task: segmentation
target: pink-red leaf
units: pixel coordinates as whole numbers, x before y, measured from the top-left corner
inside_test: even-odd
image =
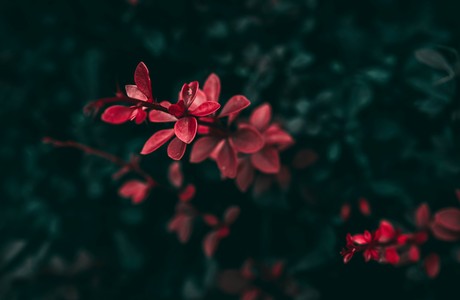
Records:
[[[429,206],[425,203],[423,203],[417,208],[415,216],[416,222],[417,227],[422,228],[428,227],[431,217]]]
[[[150,99],[152,98],[152,94],[151,83],[148,69],[144,63],[140,62],[136,68],[134,75],[134,80],[136,85],[140,91]]]
[[[389,222],[385,220],[381,220],[379,228],[380,236],[378,240],[379,242],[384,243],[388,242],[394,239],[396,235],[396,232],[392,224]]]
[[[412,245],[409,250],[408,253],[408,257],[410,261],[415,262],[419,261],[420,259],[420,251],[418,247],[414,245]]]
[[[236,183],[240,191],[245,192],[249,187],[252,183],[254,179],[254,169],[249,159],[250,158],[245,158],[240,161],[240,162],[238,167],[236,179]]]
[[[180,96],[180,100],[184,101],[186,107],[188,107],[192,104],[195,99],[199,85],[197,81],[195,81],[188,84],[184,84],[181,90]]]
[[[275,145],[279,147],[280,149],[284,149],[294,144],[294,140],[288,133],[283,130],[277,125],[272,125],[265,131],[263,135],[265,139],[266,144],[271,145]]]
[[[168,170],[168,177],[171,184],[177,188],[181,187],[183,183],[183,174],[182,174],[180,162],[176,162],[178,161],[171,163]]]
[[[250,101],[244,96],[240,95],[236,95],[229,99],[222,109],[219,115],[219,117],[223,117],[239,112],[250,105]]]
[[[136,85],[126,85],[125,87],[126,93],[128,97],[133,98],[138,100],[147,101],[148,99],[146,95],[141,91],[139,89]]]
[[[240,208],[237,206],[231,206],[225,211],[224,216],[224,222],[228,225],[229,225],[235,222],[235,221],[238,217],[240,213]]]
[[[190,216],[184,216],[182,221],[180,225],[177,230],[177,234],[180,242],[182,243],[186,243],[189,239],[191,234],[192,228],[192,224],[193,218]]]
[[[177,118],[174,116],[168,113],[162,111],[156,110],[151,110],[149,113],[149,118],[150,122],[155,123],[173,122],[177,121]]]
[[[185,117],[180,119],[175,123],[174,130],[177,137],[178,138],[182,141],[187,144],[189,144],[192,142],[196,135],[198,126],[196,117]]]
[[[174,136],[174,130],[172,129],[165,129],[159,131],[155,133],[148,139],[144,145],[142,151],[141,149],[141,154],[148,154],[155,151],[156,150],[164,144]]]
[[[126,182],[120,187],[120,188],[118,192],[120,196],[126,198],[130,198],[134,204],[137,204],[142,202],[147,196],[149,191],[149,187],[147,183],[137,180],[130,180]]]
[[[389,263],[393,265],[396,265],[398,262],[399,264],[400,257],[395,247],[389,247],[385,249],[385,260]]]
[[[206,95],[208,101],[213,101],[218,102],[220,93],[221,85],[219,77],[215,74],[213,73],[208,76],[208,77],[205,82],[203,88],[203,90]]]
[[[260,150],[264,146],[264,142],[263,138],[259,132],[254,128],[247,126],[243,127],[240,127],[230,138],[233,145],[236,151],[244,153],[254,153]]]
[[[256,108],[251,114],[250,119],[250,123],[254,126],[260,131],[262,131],[266,129],[267,128],[272,116],[272,109],[270,104],[266,103],[264,103]]]
[[[217,164],[220,171],[223,176],[230,178],[234,178],[236,177],[237,169],[237,159],[236,154],[233,148],[227,140],[225,140],[217,155]]]
[[[219,239],[217,231],[212,231],[206,235],[203,241],[203,248],[204,252],[207,257],[212,257],[216,250],[220,239]]]
[[[369,216],[371,213],[371,211],[369,203],[366,198],[360,198],[359,201],[359,209],[361,213],[365,216]]]
[[[203,137],[199,139],[193,144],[190,157],[190,162],[194,163],[198,163],[203,161],[209,157],[209,156],[216,147],[217,145],[220,141],[221,140],[215,137],[207,136],[209,137]]]
[[[213,227],[219,224],[219,220],[215,215],[209,214],[204,214],[203,217],[203,221],[208,225],[212,227]]]
[[[132,113],[132,109],[129,107],[124,106],[120,105],[115,105],[107,108],[101,116],[102,121],[112,124],[121,124],[127,122],[130,118]]]
[[[135,115],[134,119],[136,124],[138,124],[138,125],[145,121],[146,117],[147,117],[147,113],[142,108],[138,108],[133,111],[133,112]]]
[[[432,222],[430,226],[431,231],[436,238],[443,241],[456,241],[460,239],[460,232],[450,230],[436,222]]]
[[[271,147],[266,147],[258,152],[251,155],[251,161],[254,167],[263,173],[272,174],[279,172],[280,168],[280,164],[279,153],[275,148]]]
[[[167,151],[169,157],[175,160],[180,160],[183,156],[185,152],[186,148],[186,144],[180,140],[176,137],[170,142],[168,146]]]
[[[445,208],[441,210],[438,211],[434,216],[434,222],[439,225],[447,229],[452,231],[459,232],[460,234],[460,209],[451,207],[452,208]]]
[[[431,278],[435,278],[439,274],[440,268],[440,260],[438,255],[434,253],[429,254],[424,260],[424,266],[426,274]]]
[[[182,202],[187,202],[189,201],[195,196],[196,190],[195,186],[193,184],[189,184],[180,192],[179,196],[179,200]]]
[[[192,111],[190,111],[190,114],[197,117],[204,117],[209,115],[215,112],[220,108],[220,104],[216,102],[210,101],[206,101],[200,105],[195,109]]]

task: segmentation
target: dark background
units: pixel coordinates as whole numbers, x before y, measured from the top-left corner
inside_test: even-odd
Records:
[[[455,260],[455,244],[431,242],[422,249],[422,255],[437,250],[443,262],[439,278],[427,279],[420,264],[401,268],[364,262],[360,256],[343,266],[339,253],[347,234],[375,228],[382,217],[413,231],[412,214],[417,205],[427,201],[432,209],[458,205],[454,190],[460,187],[460,104],[455,79],[438,87],[431,84],[445,74],[419,63],[414,56],[415,49],[440,45],[460,49],[460,5],[458,1],[398,0],[350,1],[278,0],[219,1],[141,0],[135,5],[123,0],[101,1],[0,1],[1,196],[0,202],[0,299],[238,299],[222,293],[212,280],[221,269],[238,268],[248,256],[267,262],[281,258],[287,262],[287,271],[305,291],[301,299],[389,299],[459,299],[460,266]],[[130,84],[136,63],[144,61],[150,69],[154,94],[157,98],[174,100],[182,83],[197,80],[202,83],[210,72],[216,72],[222,79],[222,100],[243,92],[254,105],[270,101],[275,113],[298,143],[282,157],[287,164],[298,149],[309,148],[318,153],[318,161],[304,170],[294,170],[291,188],[285,192],[275,187],[260,197],[240,193],[231,181],[220,181],[214,164],[184,165],[186,180],[197,184],[197,197],[192,201],[199,209],[220,215],[228,205],[239,205],[243,211],[230,236],[221,243],[213,261],[204,257],[200,242],[208,229],[197,220],[190,242],[183,246],[165,228],[177,200],[174,195],[156,189],[144,203],[136,206],[116,195],[119,183],[110,178],[116,168],[107,162],[71,149],[55,149],[40,142],[43,136],[75,140],[127,158],[138,151],[153,131],[152,124],[112,126],[82,115],[82,107],[91,100],[114,95],[117,84]],[[167,184],[166,173],[169,162],[164,149],[144,158],[141,164],[160,182]],[[360,196],[368,198],[373,214],[369,219],[360,215],[356,205]],[[351,219],[345,223],[339,219],[340,206],[347,201],[353,206]],[[444,53],[450,61],[455,59],[449,50]]]

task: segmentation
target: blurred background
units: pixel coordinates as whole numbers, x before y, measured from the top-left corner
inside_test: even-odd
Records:
[[[460,49],[460,3],[456,1],[404,0],[341,1],[323,0],[215,0],[9,1],[0,1],[0,120],[2,124],[0,154],[1,177],[0,214],[0,299],[240,299],[238,294],[222,287],[219,279],[225,270],[238,269],[248,257],[269,264],[280,259],[286,263],[285,272],[301,292],[293,298],[269,286],[273,299],[389,299],[459,299],[458,244],[434,242],[424,248],[441,254],[442,268],[437,279],[428,279],[420,263],[401,268],[365,262],[359,256],[344,266],[339,251],[345,244],[345,235],[375,228],[382,217],[412,231],[412,214],[419,204],[427,201],[432,209],[459,205],[454,190],[460,187],[460,106],[456,79],[437,85],[432,84],[447,74],[419,62],[413,54],[417,49],[438,47],[449,63],[455,64],[455,50]],[[213,260],[205,257],[200,243],[208,230],[202,222],[196,221],[190,241],[184,245],[165,229],[177,202],[176,195],[157,189],[138,206],[116,195],[120,183],[110,177],[118,168],[105,161],[71,149],[56,149],[40,142],[44,136],[77,141],[128,159],[131,153],[138,153],[153,130],[152,124],[113,126],[82,114],[82,107],[91,100],[115,95],[117,85],[132,84],[134,68],[142,60],[150,69],[154,96],[175,101],[182,83],[198,79],[202,84],[210,72],[218,73],[222,81],[221,101],[242,92],[254,105],[271,102],[275,114],[298,143],[284,154],[283,162],[289,166],[298,150],[308,149],[316,154],[317,160],[293,171],[289,190],[274,186],[261,195],[239,192],[232,181],[221,181],[215,164],[183,165],[186,180],[198,186],[193,203],[200,209],[220,216],[229,205],[240,205],[242,212],[229,237],[222,241]],[[142,159],[142,166],[165,185],[169,162],[164,149]],[[373,213],[368,218],[358,212],[358,198],[367,197]],[[345,202],[353,207],[350,220],[343,222],[339,211]]]

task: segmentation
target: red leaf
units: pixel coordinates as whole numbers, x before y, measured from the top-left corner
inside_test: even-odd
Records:
[[[180,160],[183,156],[185,152],[186,148],[186,144],[180,140],[176,137],[170,142],[168,146],[167,151],[169,157],[175,160]]]
[[[222,109],[219,115],[220,118],[223,117],[239,112],[250,105],[250,101],[244,96],[240,95],[236,95],[229,99],[228,101]]]
[[[190,114],[197,117],[204,117],[209,115],[215,112],[220,108],[220,104],[216,102],[210,101],[206,101],[200,105],[195,109],[192,111],[190,111]]]
[[[286,132],[280,128],[278,124],[272,124],[263,134],[266,144],[271,145],[275,145],[281,149],[285,149],[293,144],[294,144],[294,139]]]
[[[349,204],[347,203],[346,203],[342,205],[340,213],[341,218],[343,221],[347,221],[349,217],[351,212],[351,208]]]
[[[148,154],[155,151],[156,150],[164,144],[174,136],[174,130],[172,129],[165,129],[159,131],[155,133],[148,139],[144,145],[142,151],[141,149],[141,154]]]
[[[224,216],[224,222],[228,225],[233,224],[238,217],[240,213],[240,208],[236,206],[231,206],[225,211]]]
[[[142,108],[138,108],[133,111],[133,112],[135,115],[135,123],[139,125],[140,124],[145,121],[146,117],[147,117],[147,113]]]
[[[252,259],[247,259],[243,264],[240,271],[243,277],[247,279],[253,279],[256,277],[253,271],[253,269],[254,263]]]
[[[431,231],[436,238],[443,241],[456,241],[456,240],[460,239],[460,232],[456,231],[452,231],[435,222],[433,222],[430,227]]]
[[[454,208],[445,208],[443,209],[438,211],[434,216],[434,222],[448,230],[454,231],[460,233],[460,209]]]
[[[177,231],[179,241],[182,243],[186,243],[189,239],[191,234],[192,228],[192,224],[193,218],[190,216],[184,216]]]
[[[424,228],[428,226],[430,221],[431,216],[429,207],[426,203],[422,203],[417,209],[415,215],[416,223],[417,227],[422,228]]]
[[[136,85],[125,85],[125,87],[126,93],[128,97],[133,98],[138,100],[147,101],[148,99],[146,95],[141,91],[139,89]]]
[[[219,224],[219,220],[215,215],[209,214],[204,214],[203,217],[203,221],[208,225],[212,227],[213,227]]]
[[[188,184],[181,192],[179,195],[179,200],[183,202],[187,202],[193,198],[195,196],[196,190],[195,186],[192,184]]]
[[[251,161],[254,167],[263,173],[272,174],[279,172],[280,168],[280,162],[278,150],[272,147],[266,147],[258,152],[251,155]]]
[[[195,141],[192,147],[190,158],[190,162],[194,163],[198,163],[203,161],[209,157],[209,156],[216,147],[217,145],[220,141],[220,139],[213,137],[203,137]]]
[[[264,142],[263,138],[259,132],[255,129],[249,126],[245,126],[238,129],[230,138],[231,141],[236,151],[244,153],[254,153],[260,150],[264,146]]]
[[[282,261],[278,261],[280,262],[277,262],[272,266],[271,273],[274,278],[279,278],[282,274],[284,267],[284,263]]]
[[[174,116],[174,117],[179,118],[183,117],[186,111],[186,108],[183,100],[181,100],[176,103],[177,104],[171,104],[168,108],[169,115],[170,114]]]
[[[168,113],[162,111],[156,110],[151,110],[149,113],[149,120],[153,123],[157,123],[172,122],[177,121],[177,118],[174,116]]]
[[[276,178],[280,187],[284,189],[286,189],[289,187],[291,180],[291,172],[289,168],[283,165],[282,165],[279,172],[276,174]]]
[[[230,178],[234,178],[236,177],[237,167],[237,159],[236,154],[233,148],[229,143],[226,139],[217,155],[217,164],[220,171],[223,176]]]
[[[230,228],[229,230],[228,226],[222,226],[224,227],[220,227],[217,231],[217,235],[219,238],[223,238],[228,236],[230,233]]]
[[[384,243],[388,242],[394,239],[396,234],[395,230],[392,224],[389,222],[385,220],[381,220],[379,228],[380,236],[378,240],[379,242]]]
[[[250,158],[245,158],[240,161],[240,162],[238,167],[236,179],[236,183],[240,191],[243,192],[247,191],[247,190],[253,181],[254,179],[254,169],[249,159]]]
[[[358,244],[363,245],[367,244],[371,241],[370,237],[366,234],[355,234],[357,235],[353,235],[352,238],[353,242]]]
[[[203,88],[203,90],[206,95],[208,101],[213,101],[218,102],[220,93],[221,85],[219,77],[215,74],[213,73],[208,76],[208,77],[205,82]]]
[[[250,123],[256,127],[259,131],[263,131],[267,128],[272,116],[272,109],[270,104],[266,103],[264,103],[252,111],[250,118]]]
[[[192,104],[195,99],[199,85],[197,81],[195,81],[188,84],[184,84],[181,90],[180,99],[184,101],[185,106],[188,107]]]
[[[204,92],[200,89],[198,89],[194,100],[192,104],[188,107],[189,112],[190,111],[194,110],[202,104],[208,101],[206,96]]]
[[[367,199],[363,198],[362,197],[359,201],[359,209],[364,216],[369,216],[371,214],[371,210],[368,202]]]
[[[136,85],[140,91],[150,99],[152,99],[152,94],[151,83],[148,69],[144,63],[140,62],[136,68],[134,75],[134,80]]]
[[[112,124],[121,124],[127,122],[130,118],[132,113],[132,109],[129,107],[124,106],[120,105],[115,105],[107,108],[101,116],[102,121]]]
[[[385,249],[385,260],[389,263],[393,265],[395,265],[399,262],[400,258],[396,248],[392,247],[389,247]]]
[[[434,253],[429,254],[424,260],[424,267],[427,275],[431,278],[435,278],[439,274],[440,268],[440,260],[438,255]]]
[[[168,231],[173,232],[178,230],[183,222],[186,215],[184,214],[178,213],[180,214],[177,214],[172,218],[168,224]]]
[[[217,232],[218,231],[212,231],[206,235],[203,241],[203,246],[204,252],[207,257],[212,257],[216,250],[220,239],[219,238]]]
[[[182,141],[187,144],[190,144],[196,136],[198,124],[197,123],[197,119],[193,117],[185,117],[180,119],[175,123],[174,130],[177,137],[178,138]]]
[[[178,161],[171,163],[168,170],[168,177],[171,184],[177,188],[181,187],[183,183],[183,175],[181,171],[181,169],[180,162],[176,162]]]
[[[253,288],[245,292],[244,293],[241,298],[241,300],[256,300],[260,293],[260,292],[257,288]]]
[[[134,204],[137,204],[141,202],[147,197],[149,190],[149,186],[144,182],[137,180],[130,180],[126,182],[120,187],[118,192],[120,196],[126,198],[130,198]]]
[[[419,261],[420,259],[420,251],[418,247],[414,245],[412,246],[411,246],[408,252],[408,256],[410,261],[415,262]]]

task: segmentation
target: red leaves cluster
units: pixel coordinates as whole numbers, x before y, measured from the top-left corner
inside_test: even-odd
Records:
[[[240,213],[239,207],[233,206],[227,209],[224,214],[222,221],[219,220],[215,215],[209,214],[203,214],[203,221],[212,228],[212,231],[206,235],[203,241],[203,246],[204,252],[208,257],[212,257],[216,250],[221,239],[227,237],[230,233],[230,225],[234,223],[238,217]]]
[[[420,247],[428,240],[430,232],[436,238],[443,241],[456,241],[460,240],[460,209],[451,207],[438,210],[432,217],[429,208],[427,204],[421,204],[415,212],[415,224],[419,231],[412,233],[402,233],[401,229],[396,229],[390,222],[383,220],[380,224],[379,228],[373,233],[366,231],[362,234],[358,234],[354,235],[348,234],[346,238],[346,247],[340,252],[343,257],[344,263],[348,263],[355,253],[362,252],[366,262],[373,260],[383,263],[388,263],[394,265],[400,265],[419,261],[421,256],[420,253]],[[440,265],[439,255],[432,253],[424,259],[423,264],[426,272],[429,277],[435,277],[439,273]]]
[[[126,102],[131,106],[119,105],[112,105],[105,110],[101,117],[103,121],[113,124],[121,124],[131,120],[139,124],[145,121],[148,114],[148,120],[153,123],[174,123],[173,128],[158,130],[146,141],[141,151],[144,155],[152,153],[170,140],[167,149],[168,156],[174,160],[182,160],[188,145],[193,143],[189,161],[196,164],[208,158],[215,160],[223,178],[235,178],[238,188],[245,192],[254,181],[256,171],[266,175],[280,174],[279,181],[286,181],[287,172],[282,172],[279,153],[294,143],[293,138],[277,123],[272,121],[272,107],[268,104],[263,104],[254,110],[247,121],[243,121],[239,116],[240,112],[250,105],[250,101],[243,95],[236,95],[232,97],[221,107],[219,101],[221,86],[219,77],[212,73],[206,80],[201,90],[198,81],[183,84],[177,102],[173,104],[168,101],[156,102],[152,94],[149,72],[145,64],[140,62],[135,71],[134,78],[135,84],[125,86],[126,96],[120,93],[114,98],[102,99],[87,107],[100,107],[101,103]]]
[[[152,103],[153,101],[151,85],[149,74],[149,72],[145,64],[142,62],[137,65],[134,76],[135,85],[126,85],[125,90],[128,97],[134,99],[139,100],[139,103],[131,106],[115,105],[108,107],[101,116],[101,119],[105,122],[113,124],[121,124],[127,122],[128,120],[135,121],[136,124],[140,124],[145,121],[147,116],[146,109],[142,102]]]

